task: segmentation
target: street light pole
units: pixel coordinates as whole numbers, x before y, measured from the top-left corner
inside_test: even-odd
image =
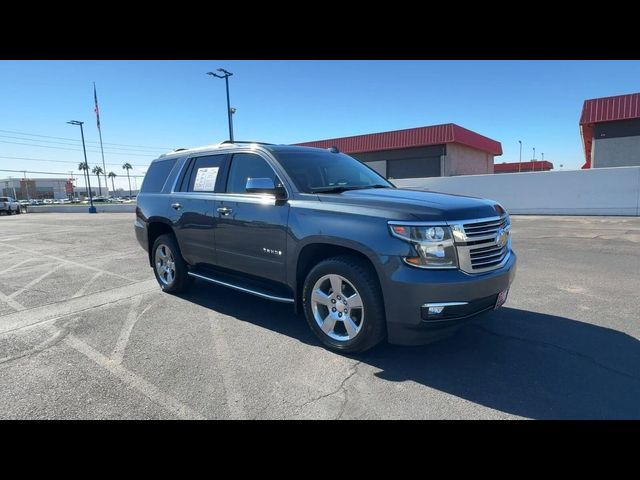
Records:
[[[519,157],[519,173],[521,172],[521,168],[522,154],[522,142],[523,141],[519,140],[519,148],[520,152]]]
[[[86,169],[87,167],[87,176],[89,195],[90,202],[89,213],[98,213],[93,203],[90,181],[90,176],[88,170],[88,162],[86,152],[85,141],[83,131],[83,122],[74,120],[73,120],[66,123],[73,125],[80,125],[81,134],[83,149],[85,164]]]
[[[233,132],[233,121],[232,116],[235,112],[235,109],[230,106],[229,82],[228,78],[234,74],[222,68],[216,70],[224,74],[221,75],[211,72],[207,72],[207,74],[218,78],[224,78],[226,86],[227,111],[228,115],[229,140],[233,143],[234,139]]]

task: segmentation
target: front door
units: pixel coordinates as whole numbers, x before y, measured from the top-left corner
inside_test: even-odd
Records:
[[[224,189],[224,169],[226,155],[219,154],[196,157],[190,159],[183,174],[178,179],[169,209],[169,213],[183,258],[191,265],[215,265],[215,231],[214,193]]]
[[[284,283],[285,281],[286,236],[289,208],[288,201],[277,201],[273,196],[246,193],[247,178],[272,178],[277,186],[280,182],[275,172],[264,158],[255,153],[241,153],[232,155],[225,194],[216,195],[215,213],[217,217],[216,236],[216,246],[217,262],[219,266]]]

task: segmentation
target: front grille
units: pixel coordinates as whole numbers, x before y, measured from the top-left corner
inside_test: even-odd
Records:
[[[504,227],[508,221],[506,216],[498,219],[480,222],[463,224],[464,232],[468,238],[473,238],[491,235],[495,236],[499,228]]]
[[[500,264],[504,258],[507,252],[507,246],[500,247],[496,245],[492,245],[494,246],[471,249],[470,252],[471,265],[473,269],[481,269],[488,268],[492,266]]]
[[[498,233],[502,229],[509,232],[509,216],[505,216],[472,221],[462,222],[453,228],[461,234],[456,236],[456,245],[460,267],[464,271],[470,273],[484,273],[500,267],[510,253],[511,241],[509,236],[506,244],[501,246],[496,242]]]

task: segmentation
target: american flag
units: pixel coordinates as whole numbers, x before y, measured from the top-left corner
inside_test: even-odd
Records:
[[[96,114],[97,120],[97,128],[100,129],[100,122],[99,111],[97,95],[96,91],[95,82],[94,83],[94,96],[95,106],[94,110]]]

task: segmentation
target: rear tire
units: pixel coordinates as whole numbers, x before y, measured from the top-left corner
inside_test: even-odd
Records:
[[[188,267],[182,256],[178,244],[173,234],[162,234],[154,242],[151,253],[151,257],[153,264],[153,269],[156,279],[164,292],[171,293],[177,293],[185,291],[190,287],[193,282],[193,277],[188,275]]]
[[[324,260],[311,269],[305,280],[302,297],[305,316],[310,327],[323,344],[331,350],[350,353],[360,352],[373,348],[386,337],[386,319],[382,294],[376,273],[372,266],[358,257],[347,255]]]

